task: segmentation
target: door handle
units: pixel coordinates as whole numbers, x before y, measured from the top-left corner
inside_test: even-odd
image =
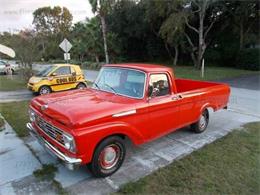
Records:
[[[176,101],[182,99],[182,96],[180,95],[174,95],[172,98],[173,101]]]

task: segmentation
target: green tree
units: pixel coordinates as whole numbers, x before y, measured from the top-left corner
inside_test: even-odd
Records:
[[[201,63],[208,45],[207,40],[209,33],[213,26],[221,15],[223,13],[222,12],[219,7],[221,3],[215,0],[189,0],[183,4],[183,10],[178,13],[182,14],[185,13],[185,23],[188,29],[194,33],[196,34],[192,36],[188,33],[184,33],[191,47],[191,55],[194,65],[197,69],[201,67]],[[194,23],[196,24],[191,24],[191,20]],[[192,40],[192,37],[196,37],[194,38]]]
[[[46,60],[54,59],[60,57],[61,53],[58,47],[59,44],[64,38],[69,36],[72,25],[72,21],[73,17],[72,15],[66,7],[60,8],[62,7],[56,6],[52,8],[50,7],[44,7],[36,9],[33,13],[33,24],[37,33],[37,36],[39,51],[40,52],[42,57]]]
[[[101,32],[100,21],[95,17],[91,19],[87,19],[86,22],[80,22],[75,24],[72,33],[73,37],[73,45],[75,45],[74,49],[72,50],[78,54],[81,61],[86,57],[89,56],[90,58],[94,58],[98,63],[100,60],[100,55],[101,57],[103,53],[102,50],[102,34]]]
[[[21,31],[17,34],[11,34],[6,32],[1,35],[0,36],[1,43],[14,49],[14,50],[16,54],[16,59],[18,59],[23,67],[27,67],[31,68],[33,61],[38,60],[39,58],[38,50],[37,45],[36,34],[34,31],[30,30],[25,30]]]
[[[260,5],[259,1],[250,0],[248,1],[225,1],[225,7],[227,12],[231,15],[232,19],[231,21],[234,25],[234,29],[238,32],[239,38],[239,50],[242,50],[246,44],[246,43],[250,42],[250,38],[255,38],[255,36],[252,37],[252,34],[257,34],[259,35],[259,16],[260,11],[259,7]]]
[[[72,25],[72,21],[73,17],[72,15],[66,7],[60,8],[62,7],[56,6],[52,8],[50,7],[44,7],[36,9],[33,13],[33,24],[35,28],[38,33],[49,34],[55,34],[60,33],[64,36],[66,36],[69,32]]]
[[[150,24],[155,24],[153,25],[157,26],[157,30],[154,30],[156,34],[160,36],[165,42],[165,47],[168,52],[173,60],[173,65],[176,65],[178,60],[179,52],[179,47],[183,47],[185,38],[184,36],[185,30],[185,22],[183,14],[181,14],[179,8],[181,5],[180,1],[174,0],[176,1],[145,1],[146,7],[146,18]],[[169,45],[174,48],[174,57],[173,57],[169,48],[168,45]],[[151,28],[156,29],[156,26]]]
[[[115,2],[114,0],[89,0],[90,3],[92,7],[92,11],[95,13],[97,13],[97,15],[100,19],[101,20],[102,32],[103,36],[104,48],[106,63],[109,63],[108,45],[107,42],[107,27],[105,18],[108,14],[112,7]]]

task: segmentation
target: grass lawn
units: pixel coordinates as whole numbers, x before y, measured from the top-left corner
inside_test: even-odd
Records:
[[[26,87],[26,81],[22,79],[21,80],[21,76],[15,75],[11,76],[13,77],[11,78],[5,75],[0,75],[0,91],[9,91],[21,89],[25,89]]]
[[[0,103],[0,112],[8,123],[11,125],[16,132],[19,137],[23,137],[28,135],[28,132],[26,128],[26,124],[29,120],[28,113],[28,101],[19,101],[21,102],[4,103]]]
[[[139,181],[127,184],[118,192],[115,194],[260,194],[260,131],[260,122],[256,123],[250,123],[244,126],[243,130],[237,130],[215,142],[179,160],[164,168],[160,169],[148,176],[139,180]]]
[[[176,77],[183,78],[199,80],[217,80],[226,78],[230,78],[242,76],[247,75],[259,74],[259,71],[253,71],[237,69],[233,68],[217,67],[206,67],[205,69],[204,78],[201,78],[201,71],[196,69],[192,66],[176,66],[174,67],[173,67]]]

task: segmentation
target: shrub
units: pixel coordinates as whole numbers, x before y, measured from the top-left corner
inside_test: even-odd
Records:
[[[238,59],[236,66],[239,68],[249,70],[259,71],[260,69],[260,63],[259,54],[260,50],[257,48],[255,49],[246,49],[242,50],[239,54]]]

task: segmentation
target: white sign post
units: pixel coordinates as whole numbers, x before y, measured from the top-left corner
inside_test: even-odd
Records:
[[[202,60],[201,73],[201,77],[204,78],[204,70],[205,72],[204,65],[204,57]]]
[[[64,55],[64,60],[66,60],[67,64],[69,59],[70,61],[70,53],[68,53],[72,47],[72,45],[66,38],[60,43],[59,47],[65,52]]]

